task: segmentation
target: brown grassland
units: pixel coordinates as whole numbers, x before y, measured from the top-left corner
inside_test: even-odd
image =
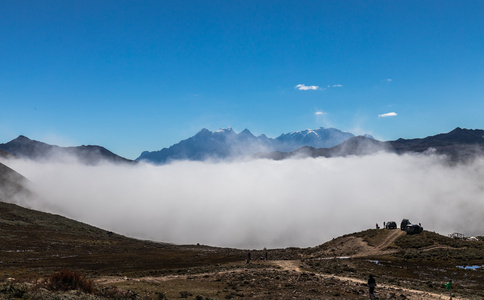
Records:
[[[365,282],[369,274],[375,275],[378,285],[376,291],[379,299],[449,299],[443,285],[451,278],[454,283],[454,299],[484,299],[484,271],[481,267],[474,270],[457,267],[462,266],[484,265],[484,242],[456,240],[428,231],[418,235],[407,235],[399,230],[380,229],[368,230],[339,237],[316,247],[306,248],[268,249],[265,261],[265,249],[251,250],[251,263],[246,262],[248,250],[212,247],[201,245],[177,245],[132,239],[59,216],[32,210],[0,201],[0,299],[100,299],[104,298],[123,299],[338,299],[368,299],[368,291]]]

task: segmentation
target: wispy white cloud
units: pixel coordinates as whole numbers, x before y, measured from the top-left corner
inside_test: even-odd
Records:
[[[307,86],[304,84],[299,84],[295,86],[296,89],[301,90],[307,91],[308,90],[319,90],[322,89],[318,86],[313,85],[311,86]]]
[[[316,114],[314,115],[322,115],[326,114],[326,113],[322,111],[318,111],[314,113]]]
[[[337,88],[343,87],[343,85],[341,84],[335,84],[331,86]]]
[[[377,116],[383,118],[390,117],[394,117],[398,115],[397,113],[393,112],[388,112],[390,113],[380,114]]]

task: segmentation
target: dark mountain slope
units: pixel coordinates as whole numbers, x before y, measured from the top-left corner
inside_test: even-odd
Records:
[[[398,139],[398,140],[389,142],[393,148],[398,152],[403,151],[409,152],[407,151],[419,152],[424,151],[431,147],[439,148],[457,145],[477,145],[479,146],[484,145],[484,130],[479,130],[463,129],[459,127],[448,133],[444,133],[420,139]]]
[[[463,161],[471,159],[484,153],[484,130],[476,129],[463,129],[459,127],[448,133],[445,133],[420,139],[399,139],[395,141],[387,142],[392,150],[398,153],[418,152],[426,152],[446,155],[453,161]]]
[[[0,150],[0,158],[14,158],[15,156],[7,152]]]
[[[0,164],[0,201],[5,201],[10,200],[10,202],[16,202],[16,197],[20,196],[25,197],[32,195],[31,191],[26,187],[27,179],[15,171],[1,163]]]
[[[0,150],[11,154],[19,158],[26,158],[36,160],[51,160],[61,160],[71,156],[83,163],[92,165],[97,164],[103,161],[119,163],[132,163],[133,161],[123,158],[100,146],[93,145],[74,147],[60,147],[55,145],[51,145],[30,139],[21,135],[8,143],[0,144]]]

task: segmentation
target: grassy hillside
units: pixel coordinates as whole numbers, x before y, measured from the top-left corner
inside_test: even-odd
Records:
[[[304,262],[307,268],[318,272],[360,278],[366,278],[370,273],[375,275],[380,282],[429,291],[442,291],[444,283],[452,279],[456,286],[456,291],[472,299],[484,299],[484,241],[473,241],[457,240],[428,231],[415,235],[408,235],[399,230],[379,229],[381,230],[371,229],[337,238],[317,247],[306,249],[306,258]]]
[[[60,292],[48,291],[48,278],[64,268],[81,274],[95,286],[95,292],[90,298],[120,298],[167,299],[181,298],[194,299],[239,299],[248,297],[256,299],[290,299],[294,297],[308,299],[363,299],[367,297],[364,282],[370,273],[375,275],[379,284],[378,291],[381,299],[399,297],[403,299],[437,299],[444,292],[443,283],[453,278],[456,288],[454,293],[462,299],[484,299],[484,269],[471,270],[457,267],[472,264],[482,264],[483,242],[458,241],[427,231],[420,235],[409,236],[398,230],[368,230],[340,237],[314,248],[268,249],[269,261],[258,259],[265,254],[263,250],[251,251],[253,259],[249,265],[245,263],[247,251],[195,245],[173,245],[132,239],[59,216],[27,209],[14,204],[0,202],[0,283],[0,300],[4,294],[8,299],[17,294],[32,297],[57,299]],[[84,293],[76,292],[81,299],[89,299]],[[17,282],[31,282],[12,284],[12,278]],[[40,285],[43,292],[37,294]]]
[[[78,270],[84,274],[97,275],[152,275],[170,272],[178,268],[193,268],[200,267],[215,261],[222,263],[242,260],[246,252],[228,249],[222,249],[199,246],[180,246],[136,240],[122,236],[56,215],[31,210],[12,204],[0,202],[0,249],[2,256],[0,267],[0,281],[10,277],[27,279],[37,276],[47,275],[64,268]]]

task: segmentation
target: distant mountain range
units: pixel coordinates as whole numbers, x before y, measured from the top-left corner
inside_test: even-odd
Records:
[[[238,134],[231,128],[223,129],[212,132],[204,128],[195,135],[168,148],[164,148],[158,151],[145,151],[135,160],[160,164],[175,160],[194,160],[217,159],[223,159],[231,157],[248,156],[262,152],[282,151],[287,152],[306,146],[317,148],[322,148],[333,147],[355,136],[351,133],[332,128],[326,128],[321,128],[313,130],[307,129],[307,130],[283,134],[274,139],[270,138],[263,134],[255,137],[247,128]]]
[[[484,154],[484,130],[475,130],[463,129],[459,127],[450,132],[424,138],[410,139],[400,139],[393,141],[383,142],[362,136],[354,137],[336,146],[329,148],[325,148],[303,147],[291,152],[281,152],[259,153],[257,157],[262,158],[266,158],[279,160],[294,157],[304,156],[313,157],[336,157],[354,155],[366,155],[375,153],[379,151],[393,152],[398,154],[411,153],[421,153],[445,155],[452,161],[464,161]]]
[[[84,164],[95,165],[102,162],[133,163],[141,161],[157,164],[163,164],[171,161],[182,160],[196,160],[215,159],[220,160],[244,156],[255,158],[263,158],[279,160],[294,157],[333,157],[355,155],[366,155],[382,151],[392,152],[398,154],[411,153],[428,153],[446,155],[453,161],[465,160],[484,154],[484,130],[477,129],[473,130],[457,128],[450,132],[422,138],[412,139],[400,139],[393,141],[382,142],[374,139],[370,136],[355,136],[351,133],[332,128],[322,128],[283,134],[273,140],[264,135],[255,136],[247,129],[237,134],[233,129],[227,128],[212,132],[206,129],[200,130],[196,135],[171,146],[157,151],[145,151],[134,161],[123,158],[100,146],[61,147],[37,141],[21,136],[5,144],[0,144],[0,158],[9,158],[14,157],[41,160],[53,159],[60,160],[70,157],[74,157]]]
[[[120,163],[132,163],[133,161],[124,158],[115,154],[103,147],[90,145],[86,146],[85,145],[76,147],[62,147],[48,144],[38,141],[33,140],[21,135],[8,143],[0,144],[0,151],[2,151],[19,158],[26,158],[34,160],[48,160],[52,159],[59,160],[71,158],[73,157],[77,159],[82,163],[90,165],[94,165],[104,161]]]

